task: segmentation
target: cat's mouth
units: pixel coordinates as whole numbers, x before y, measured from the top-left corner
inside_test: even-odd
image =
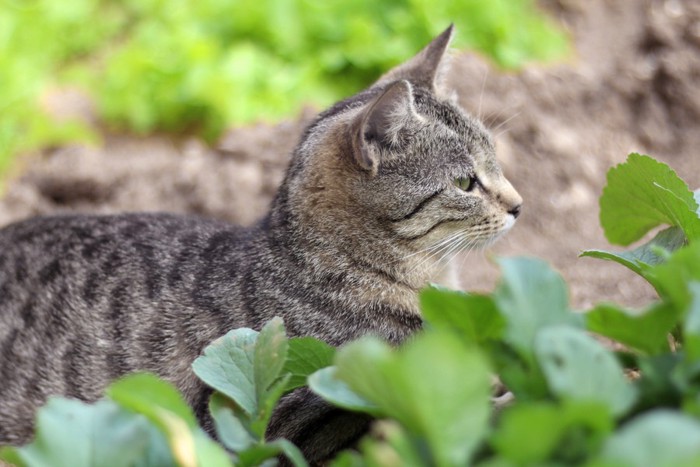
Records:
[[[463,232],[463,244],[467,247],[463,249],[459,249],[459,251],[465,251],[479,249],[485,249],[491,246],[512,229],[516,221],[515,216],[508,214],[501,223],[495,225],[490,223],[484,226],[468,229]]]

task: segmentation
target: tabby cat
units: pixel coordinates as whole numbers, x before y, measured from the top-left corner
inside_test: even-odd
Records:
[[[244,229],[218,221],[168,214],[137,213],[107,216],[75,215],[34,218],[0,229],[0,444],[23,444],[32,438],[34,413],[51,394],[95,401],[109,382],[131,371],[152,371],[176,385],[208,428],[207,402],[211,392],[194,375],[190,366],[206,345],[233,328],[259,328],[274,315],[283,317],[289,336],[311,335],[337,346],[367,333],[398,344],[421,327],[416,293],[443,269],[444,260],[457,250],[486,245],[511,228],[520,211],[521,198],[503,175],[495,159],[493,141],[482,124],[459,109],[438,85],[453,30],[451,26],[411,60],[393,69],[365,91],[338,103],[318,116],[303,135],[268,214],[255,227]],[[299,445],[311,461],[322,459],[360,435],[368,420],[329,408],[305,389],[287,396],[276,411],[268,434],[270,438],[284,436]]]

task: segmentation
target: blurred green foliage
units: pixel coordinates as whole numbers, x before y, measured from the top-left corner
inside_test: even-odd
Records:
[[[89,137],[89,131],[78,123],[54,123],[41,108],[40,99],[58,86],[81,87],[96,103],[99,117],[112,126],[142,133],[154,131],[196,131],[211,140],[228,125],[289,115],[306,102],[323,106],[363,88],[392,66],[408,58],[453,21],[457,27],[456,47],[478,49],[505,67],[519,67],[526,59],[545,60],[563,56],[567,49],[566,36],[534,8],[534,0],[388,0],[380,2],[369,0],[67,0],[0,0],[0,170],[12,154],[72,139]]]

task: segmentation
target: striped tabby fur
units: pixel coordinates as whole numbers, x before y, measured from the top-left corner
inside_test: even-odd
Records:
[[[486,245],[513,226],[522,200],[502,174],[495,159],[492,139],[481,124],[443,96],[437,83],[452,32],[451,26],[415,57],[379,79],[373,86],[320,114],[303,135],[269,213],[255,227],[244,229],[216,221],[166,214],[81,215],[35,218],[0,229],[0,445],[26,443],[32,436],[34,412],[52,394],[94,401],[111,380],[140,369],[154,372],[176,385],[208,428],[207,403],[210,392],[193,374],[189,366],[208,343],[230,330],[243,326],[258,329],[273,316],[282,316],[290,336],[311,335],[337,345],[371,332],[397,344],[422,327],[416,293],[439,273],[445,260],[456,251]],[[285,436],[298,444],[313,462],[352,442],[366,429],[367,419],[333,410],[303,389],[285,398],[272,419],[269,437]]]

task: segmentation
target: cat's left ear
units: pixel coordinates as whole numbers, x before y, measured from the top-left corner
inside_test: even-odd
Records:
[[[411,84],[405,79],[392,84],[357,117],[351,126],[353,153],[355,160],[361,168],[376,175],[381,159],[381,147],[395,147],[400,143],[399,139],[401,130],[411,123],[421,119],[415,109]]]
[[[446,72],[449,64],[446,55],[448,49],[454,35],[454,26],[452,23],[448,28],[435,38],[413,58],[389,71],[378,80],[377,84],[404,79],[409,81],[413,86],[425,88],[438,93],[440,79]]]

